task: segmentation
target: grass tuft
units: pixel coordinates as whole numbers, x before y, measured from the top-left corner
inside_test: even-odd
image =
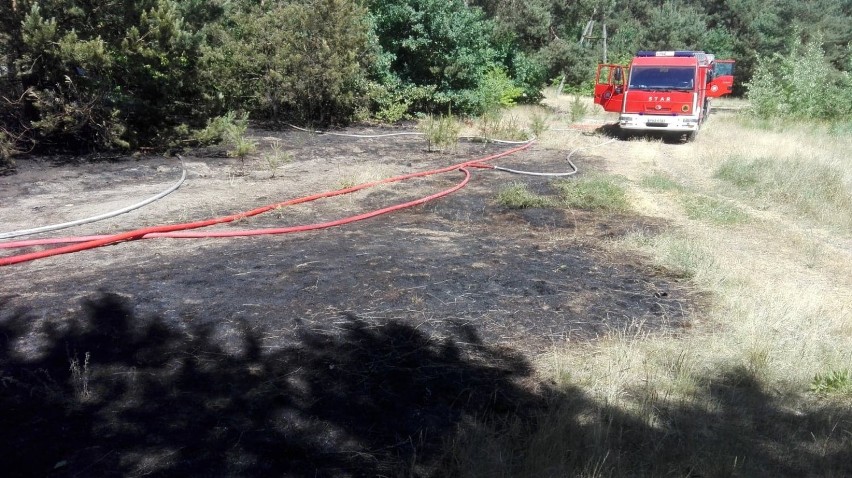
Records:
[[[589,176],[566,180],[555,181],[554,186],[559,190],[563,203],[567,206],[583,209],[616,212],[622,212],[631,209],[626,190],[619,179],[613,176]]]
[[[741,223],[747,221],[749,217],[743,210],[727,201],[711,197],[695,195],[685,197],[681,200],[688,217],[695,220],[707,221],[715,224],[724,225],[732,225]]]
[[[519,183],[514,183],[505,188],[498,193],[497,202],[502,206],[515,209],[550,207],[554,205],[554,201],[550,198],[533,193],[528,189],[526,185]]]
[[[653,190],[667,192],[681,192],[685,190],[683,186],[667,175],[660,173],[655,173],[650,175],[643,177],[640,183],[642,186]]]
[[[852,394],[852,373],[848,370],[834,370],[834,371],[822,374],[817,374],[811,382],[810,389],[814,393],[822,395],[839,394]]]
[[[427,144],[427,151],[444,151],[454,149],[457,145],[461,129],[461,126],[455,117],[451,115],[441,115],[437,117],[430,115],[420,121],[418,125],[419,130],[424,133]]]
[[[523,141],[529,139],[529,134],[521,126],[521,121],[519,117],[515,115],[507,115],[501,110],[493,110],[483,114],[477,120],[478,132],[482,139],[486,141],[498,140],[517,141]],[[541,120],[530,126],[539,129],[546,128],[546,120]]]

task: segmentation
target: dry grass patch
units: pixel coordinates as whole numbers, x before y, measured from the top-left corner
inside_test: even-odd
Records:
[[[620,142],[605,151],[606,164],[626,178],[626,186],[664,204],[682,202],[688,215],[674,208],[665,214],[672,224],[671,231],[658,235],[637,232],[609,245],[616,252],[644,256],[659,267],[677,272],[712,299],[709,307],[694,314],[691,331],[672,336],[646,334],[640,321],[591,343],[554,344],[553,351],[539,359],[540,374],[556,389],[551,406],[533,423],[508,424],[501,433],[474,434],[479,441],[461,440],[453,445],[455,457],[484,455],[497,476],[845,476],[852,474],[852,378],[852,239],[842,213],[851,214],[847,199],[852,191],[852,139],[838,136],[831,126],[778,124],[768,128],[732,115],[715,114],[696,143],[673,146],[646,140]],[[486,476],[473,459],[459,476]],[[746,227],[728,227],[756,214]]]
[[[591,96],[568,94],[556,95],[556,88],[550,88],[545,90],[542,104],[546,105],[559,113],[567,116],[565,120],[569,120],[571,111],[576,111],[580,108],[585,110],[583,117],[587,119],[598,120],[617,118],[618,114],[604,111],[600,105],[595,104]]]
[[[828,162],[810,161],[799,159],[777,159],[765,157],[749,159],[738,156],[730,156],[715,171],[714,177],[731,184],[743,193],[759,201],[767,207],[779,206],[786,207],[815,221],[832,225],[848,230],[852,230],[852,179],[846,172],[840,160]]]

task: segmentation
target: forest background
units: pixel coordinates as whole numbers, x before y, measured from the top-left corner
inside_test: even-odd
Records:
[[[224,118],[276,122],[288,121],[324,126],[361,121],[394,122],[430,113],[476,115],[517,102],[538,102],[543,86],[560,83],[575,93],[590,92],[596,63],[603,61],[605,32],[607,61],[624,64],[639,49],[697,49],[737,61],[737,95],[750,94],[758,114],[794,114],[830,118],[852,113],[852,0],[665,0],[129,0],[5,0],[0,3],[0,168],[13,166],[13,156],[25,152],[88,152],[146,147],[164,149],[200,139],[196,132]]]

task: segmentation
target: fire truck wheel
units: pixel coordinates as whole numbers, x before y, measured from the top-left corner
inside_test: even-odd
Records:
[[[686,134],[686,142],[692,142],[697,138],[698,132],[699,131],[694,131]]]

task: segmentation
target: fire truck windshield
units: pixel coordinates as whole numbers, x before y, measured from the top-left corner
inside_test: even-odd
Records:
[[[650,66],[634,66],[630,71],[629,89],[654,91],[677,90],[690,91],[694,89],[695,71],[694,67]]]

